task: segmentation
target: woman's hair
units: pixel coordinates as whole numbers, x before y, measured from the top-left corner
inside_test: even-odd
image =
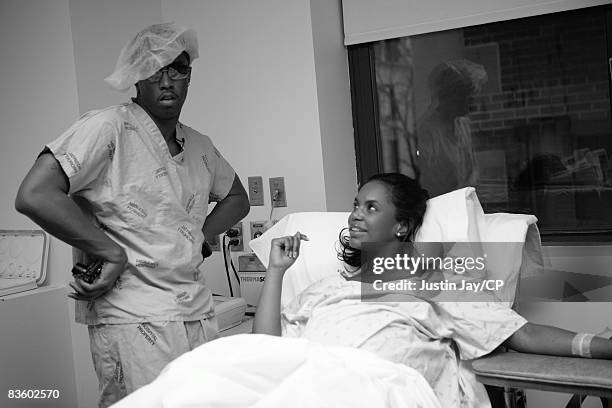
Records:
[[[366,184],[373,181],[377,181],[385,185],[389,194],[396,213],[395,217],[398,222],[405,224],[408,228],[408,232],[397,239],[404,242],[410,242],[413,240],[417,230],[422,224],[426,208],[426,203],[429,197],[427,190],[423,189],[417,181],[405,175],[398,173],[381,173],[373,176],[360,186],[359,191]],[[346,233],[347,227],[340,232],[339,237],[340,248],[338,250],[338,258],[350,266],[357,268],[361,266],[361,250],[350,247],[349,242],[349,237]]]

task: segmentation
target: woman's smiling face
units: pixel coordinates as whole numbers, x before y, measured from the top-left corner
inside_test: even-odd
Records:
[[[362,243],[367,242],[379,243],[396,241],[396,233],[399,229],[401,225],[396,219],[396,210],[391,200],[391,196],[387,186],[383,183],[375,180],[369,182],[362,186],[357,195],[354,202],[353,209],[348,219],[349,233],[349,244],[352,248],[361,249]]]

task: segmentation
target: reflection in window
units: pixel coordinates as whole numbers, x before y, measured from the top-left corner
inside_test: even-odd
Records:
[[[385,171],[397,171],[417,177],[433,196],[469,185],[475,186],[486,212],[505,211],[537,214],[542,232],[594,231],[612,228],[612,163],[607,159],[612,147],[605,8],[595,7],[384,41],[374,45],[380,131]]]

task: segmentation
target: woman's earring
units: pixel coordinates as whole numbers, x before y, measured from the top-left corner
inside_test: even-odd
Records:
[[[397,231],[395,235],[398,240],[402,242],[404,242],[406,240],[407,234],[405,232],[403,233],[399,231]]]

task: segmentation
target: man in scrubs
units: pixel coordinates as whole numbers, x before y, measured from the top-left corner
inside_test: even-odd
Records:
[[[178,121],[191,79],[191,64],[198,56],[196,32],[173,23],[148,26],[123,48],[114,72],[105,81],[121,92],[135,86],[137,96],[130,102],[87,113],[58,138],[47,144],[21,185],[16,200],[16,208],[53,235],[77,249],[85,263],[103,261],[100,277],[90,283],[78,278],[70,284],[75,292],[77,322],[88,325],[93,362],[100,384],[100,406],[106,407],[154,379],[169,361],[217,336],[218,327],[214,315],[212,296],[199,266],[203,262],[202,247],[207,240],[228,229],[249,212],[248,198],[239,178],[208,137]],[[209,201],[217,203],[207,216]]]

